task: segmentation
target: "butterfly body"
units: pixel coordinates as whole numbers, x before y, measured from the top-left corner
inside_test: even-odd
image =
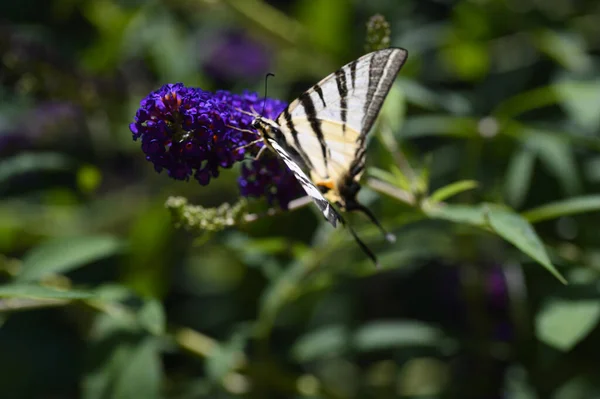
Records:
[[[300,183],[332,225],[345,221],[330,204],[335,204],[343,211],[361,211],[383,230],[373,214],[355,199],[360,188],[359,180],[364,171],[366,155],[366,138],[396,77],[407,56],[406,50],[398,48],[389,48],[367,54],[349,63],[325,78],[300,95],[274,121],[257,115],[251,124],[261,135],[267,147],[277,153],[295,174]],[[374,260],[376,259],[352,231],[352,235]],[[304,170],[310,173],[309,178]],[[391,240],[390,234],[385,236]]]

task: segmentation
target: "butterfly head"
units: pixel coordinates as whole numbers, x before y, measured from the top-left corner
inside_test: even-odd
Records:
[[[260,116],[256,116],[251,123],[251,127],[257,131],[263,138],[272,138],[276,135],[275,130],[279,128],[276,123],[267,118],[262,117]]]

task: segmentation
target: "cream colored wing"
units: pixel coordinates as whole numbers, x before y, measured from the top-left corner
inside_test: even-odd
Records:
[[[398,72],[406,60],[407,54],[406,50],[398,48],[390,48],[370,53],[344,66],[315,85],[304,93],[281,113],[276,120],[288,144],[296,150],[314,175],[324,181],[337,178],[344,173],[349,173],[353,176],[359,176],[364,167],[366,136],[370,130],[393,83]]]

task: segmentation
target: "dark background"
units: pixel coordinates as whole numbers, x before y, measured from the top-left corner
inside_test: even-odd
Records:
[[[600,284],[600,216],[600,138],[600,6],[593,0],[298,0],[294,1],[216,0],[139,1],[29,0],[0,3],[0,397],[5,398],[486,398],[595,398],[600,396]],[[389,245],[361,215],[349,216],[357,230],[382,261],[377,271],[344,229],[331,229],[312,205],[215,232],[175,228],[164,202],[171,196],[184,196],[193,204],[211,207],[238,201],[237,166],[204,187],[156,173],[128,131],[141,99],[164,84],[178,82],[208,90],[262,91],[265,73],[273,71],[268,96],[289,102],[314,82],[366,52],[367,22],[373,14],[382,14],[391,25],[390,45],[406,48],[410,56],[387,100],[370,144],[365,186],[359,197],[399,239]],[[374,178],[408,197],[381,193]],[[560,272],[571,284],[564,285],[546,269]],[[265,210],[268,205],[256,199],[252,208]]]

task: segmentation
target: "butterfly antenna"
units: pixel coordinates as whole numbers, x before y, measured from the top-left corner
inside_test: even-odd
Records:
[[[265,77],[265,84],[263,102],[263,107],[262,111],[260,115],[264,117],[264,113],[266,105],[267,89],[268,79],[270,76],[274,77],[276,76],[272,73],[267,73]]]

